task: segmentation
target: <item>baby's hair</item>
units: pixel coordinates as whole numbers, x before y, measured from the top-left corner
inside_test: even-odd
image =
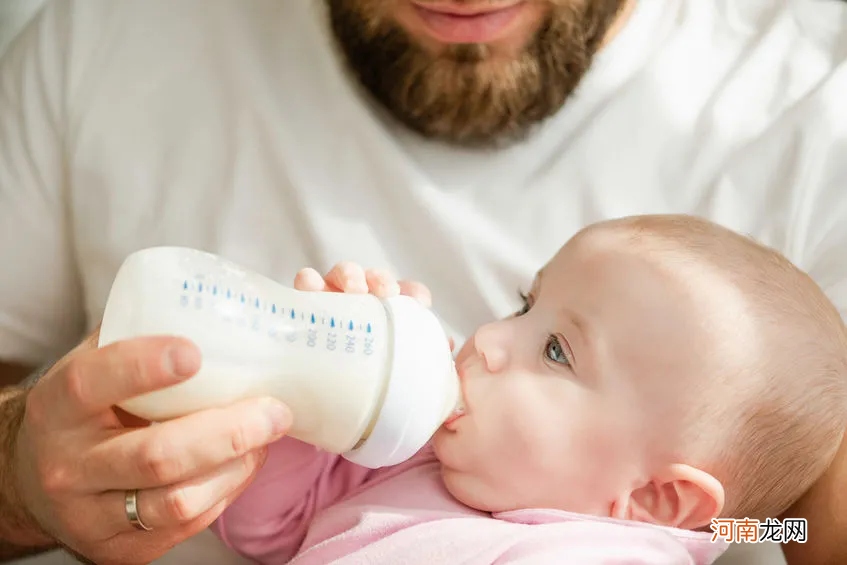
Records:
[[[653,215],[631,217],[602,223],[623,235],[625,242],[673,265],[686,264],[690,271],[716,276],[744,297],[745,310],[767,351],[760,363],[746,370],[713,375],[695,394],[702,394],[698,409],[689,412],[680,433],[687,462],[711,473],[723,483],[726,493],[723,517],[763,519],[783,513],[824,473],[834,457],[847,424],[847,329],[838,311],[814,280],[780,253],[748,237],[698,217],[675,215]]]

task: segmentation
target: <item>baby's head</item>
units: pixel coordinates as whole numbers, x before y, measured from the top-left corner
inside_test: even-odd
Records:
[[[480,328],[457,358],[467,407],[465,415],[439,430],[433,442],[449,492],[469,506],[493,512],[525,508],[552,508],[689,529],[705,528],[713,517],[777,517],[820,476],[833,458],[847,421],[847,332],[838,313],[815,283],[778,253],[717,225],[685,216],[643,216],[594,224],[573,237],[537,276],[524,309],[511,317]]]

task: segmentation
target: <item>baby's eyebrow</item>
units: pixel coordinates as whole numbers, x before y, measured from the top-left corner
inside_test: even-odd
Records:
[[[581,315],[577,312],[567,307],[560,308],[560,317],[571,323],[576,329],[579,334],[580,339],[583,343],[583,345],[587,345],[587,338],[590,333],[591,328],[585,317]]]

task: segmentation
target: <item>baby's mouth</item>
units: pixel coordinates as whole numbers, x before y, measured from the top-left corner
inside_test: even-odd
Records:
[[[443,425],[451,431],[455,429],[454,423],[466,414],[464,403],[462,401],[445,421]]]

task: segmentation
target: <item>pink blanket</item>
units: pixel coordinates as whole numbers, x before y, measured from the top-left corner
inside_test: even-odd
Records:
[[[476,511],[457,502],[444,488],[440,478],[439,463],[427,448],[409,462],[389,470],[370,471],[291,439],[285,439],[272,447],[267,463],[256,480],[212,527],[223,542],[249,559],[261,564],[324,565],[384,564],[397,565],[549,565],[706,565],[712,563],[727,547],[725,543],[712,541],[712,535],[541,509],[491,514]]]

